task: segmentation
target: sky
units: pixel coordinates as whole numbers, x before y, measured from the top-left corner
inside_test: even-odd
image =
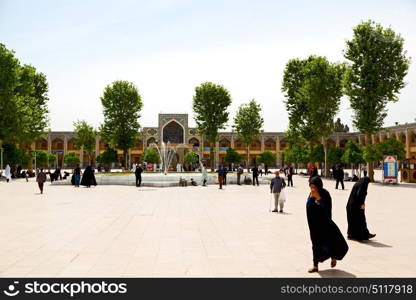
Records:
[[[21,63],[34,65],[37,70],[46,74],[49,84],[50,127],[52,131],[73,131],[73,121],[86,120],[97,128],[103,121],[100,98],[105,86],[116,80],[132,81],[137,87],[144,103],[140,121],[143,127],[158,126],[158,113],[189,113],[190,126],[194,126],[192,107],[192,100],[196,86],[208,81],[220,84],[229,90],[233,104],[229,107],[230,116],[227,129],[233,124],[233,119],[238,106],[254,98],[261,105],[265,131],[283,131],[287,129],[288,119],[281,87],[284,66],[291,58],[305,58],[312,54],[325,56],[333,62],[344,62],[345,41],[352,38],[352,28],[364,20],[371,19],[386,27],[390,26],[405,38],[405,49],[410,57],[416,58],[416,1],[409,0],[387,1],[268,1],[264,0],[248,1],[188,1],[72,0],[0,0],[0,43],[13,50]],[[416,67],[414,60],[405,79],[407,86],[401,90],[398,102],[389,104],[385,126],[416,121]],[[342,97],[339,118],[351,127],[353,114],[347,98]]]

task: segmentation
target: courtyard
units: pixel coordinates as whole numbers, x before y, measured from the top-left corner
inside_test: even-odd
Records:
[[[0,277],[412,277],[416,272],[416,263],[413,258],[416,251],[416,217],[416,189],[415,185],[385,186],[376,183],[370,185],[366,203],[367,222],[370,231],[377,234],[376,238],[369,242],[348,241],[350,249],[344,260],[340,261],[335,269],[329,268],[329,261],[321,264],[319,273],[308,274],[307,270],[312,264],[312,250],[306,218],[305,203],[308,192],[307,178],[294,176],[295,187],[286,188],[287,201],[284,214],[269,212],[271,196],[268,185],[252,186],[226,185],[222,191],[216,185],[181,188],[177,187],[161,188],[125,186],[99,186],[90,189],[46,184],[45,194],[40,195],[35,181],[15,180],[8,184],[0,182],[1,195],[0,210]],[[333,218],[346,238],[347,225],[345,207],[353,183],[346,181],[346,190],[334,190],[334,181],[324,180],[324,185],[333,197]]]

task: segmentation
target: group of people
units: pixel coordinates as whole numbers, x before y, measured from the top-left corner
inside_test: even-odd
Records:
[[[20,164],[14,172],[8,163],[5,167],[3,172],[2,173],[0,169],[1,176],[5,177],[7,183],[9,183],[12,179],[13,178],[25,178],[28,183],[30,177],[34,177],[35,175],[33,171],[29,170],[23,170],[21,165],[20,167]]]
[[[308,197],[306,207],[308,224],[312,243],[313,259],[313,266],[308,272],[318,272],[318,264],[330,258],[331,262],[330,264],[332,268],[336,266],[337,260],[341,260],[347,254],[349,247],[338,227],[332,219],[332,200],[329,192],[323,188],[323,183],[320,177],[316,176],[309,180],[310,193]],[[367,177],[362,177],[354,186],[349,197],[346,207],[348,226],[347,234],[349,239],[360,240],[367,240],[375,237],[375,234],[371,234],[367,227],[365,215],[365,200],[370,179]]]

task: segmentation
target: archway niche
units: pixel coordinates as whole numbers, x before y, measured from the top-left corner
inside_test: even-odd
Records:
[[[162,138],[165,143],[169,142],[172,144],[180,144],[184,143],[184,130],[182,126],[178,123],[174,121],[170,121],[163,129],[163,138]]]

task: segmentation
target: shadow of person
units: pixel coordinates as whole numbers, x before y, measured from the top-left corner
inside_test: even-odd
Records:
[[[342,270],[336,269],[326,269],[328,270],[319,271],[318,274],[323,278],[355,278],[357,277],[353,274]]]
[[[381,248],[388,248],[393,247],[393,246],[381,243],[376,241],[370,240],[363,240],[361,241],[355,241],[357,242],[361,244],[362,244],[374,247]]]

